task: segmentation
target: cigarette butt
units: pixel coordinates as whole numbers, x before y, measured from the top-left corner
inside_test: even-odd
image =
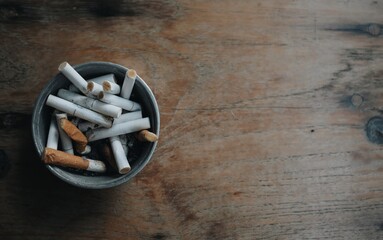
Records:
[[[135,82],[137,75],[136,71],[132,69],[129,69],[126,73],[121,90],[121,97],[128,99],[130,98]]]
[[[118,167],[118,171],[120,174],[124,174],[128,173],[131,169],[131,167],[124,152],[119,136],[114,136],[109,138],[111,145],[111,146],[116,163],[117,167]]]
[[[111,137],[134,132],[150,128],[150,122],[148,117],[144,118],[143,118],[126,122],[114,125],[110,128],[104,128],[96,129],[86,133],[89,142],[90,142]]]
[[[61,127],[58,127],[59,134],[61,142],[61,146],[63,150],[64,151],[71,154],[74,154],[73,150],[73,146],[72,142],[70,138]],[[67,119],[67,114],[65,113],[60,113],[56,114],[57,125],[60,126],[61,119]]]
[[[58,148],[59,134],[57,124],[57,122],[55,118],[52,118],[51,121],[50,125],[49,130],[47,141],[47,143],[46,147],[54,149],[56,149]]]
[[[46,105],[50,106],[54,108],[67,113],[76,117],[90,121],[98,124],[104,127],[111,127],[112,125],[112,120],[109,118],[99,113],[93,111],[71,102],[55,96],[53,95],[49,95],[46,101]]]
[[[105,81],[102,83],[103,91],[104,91],[111,94],[118,94],[120,93],[120,89],[121,89],[119,85],[115,83],[109,81]]]
[[[97,96],[102,90],[103,92],[103,88],[102,85],[99,84],[92,81],[89,81],[87,84],[87,91],[91,94],[95,96]]]
[[[87,83],[83,77],[67,62],[64,62],[60,64],[58,70],[67,78],[72,82],[74,86],[76,86],[79,90],[85,94],[87,91],[86,89]]]
[[[60,126],[64,131],[72,140],[76,142],[76,150],[77,152],[85,154],[87,151],[91,152],[89,151],[91,150],[87,150],[87,145],[88,141],[86,137],[73,123],[66,119],[61,119],[60,122]],[[89,145],[88,148],[89,149]]]
[[[119,117],[114,119],[113,124],[113,125],[126,122],[129,121],[138,119],[142,118],[142,114],[141,110],[137,110],[139,111],[130,112],[123,114]]]
[[[111,104],[126,110],[130,111],[134,111],[141,110],[141,105],[138,103],[118,96],[101,91],[98,95],[98,99],[103,102]]]
[[[95,99],[75,93],[72,92],[64,89],[60,89],[57,94],[59,97],[66,100],[79,105],[83,107],[94,111],[111,117],[116,117],[116,118],[120,117],[121,113],[122,113],[122,109],[113,105],[105,103]]]
[[[45,149],[42,156],[42,161],[47,164],[58,165],[58,166],[69,167],[86,170],[95,172],[99,172],[101,173],[106,171],[106,167],[104,163],[101,161],[84,158],[70,154],[57,150],[49,148],[45,148]]]
[[[154,142],[158,140],[158,136],[155,134],[147,130],[140,130],[142,131],[138,132],[136,136],[139,141],[141,141]]]

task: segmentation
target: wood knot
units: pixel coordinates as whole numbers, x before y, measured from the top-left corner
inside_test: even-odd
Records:
[[[357,108],[361,106],[364,101],[363,97],[359,94],[353,94],[351,97],[351,102],[353,106]]]
[[[381,27],[377,24],[370,24],[368,27],[367,31],[370,35],[375,36],[379,36],[381,32]]]

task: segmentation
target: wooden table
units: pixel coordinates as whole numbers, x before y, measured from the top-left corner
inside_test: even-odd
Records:
[[[0,239],[383,239],[383,147],[369,141],[364,130],[370,117],[383,115],[383,1],[334,0],[214,1],[155,0],[147,1],[33,1],[4,1],[0,0],[0,150],[0,177]],[[72,187],[53,176],[40,162],[33,145],[30,122],[34,101],[45,84],[56,74],[59,63],[65,61],[76,64],[94,60],[115,62],[136,69],[157,97],[161,113],[161,132],[158,147],[150,164],[132,181],[119,187],[105,190],[85,190]]]

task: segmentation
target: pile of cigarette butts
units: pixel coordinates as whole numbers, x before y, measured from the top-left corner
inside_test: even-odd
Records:
[[[131,169],[128,157],[129,148],[128,137],[141,142],[154,142],[158,140],[157,135],[149,131],[150,127],[150,121],[148,117],[143,117],[140,104],[130,99],[137,75],[133,69],[127,70],[122,86],[117,84],[114,74],[109,74],[88,80],[84,79],[69,63],[63,61],[58,69],[72,84],[66,89],[59,89],[57,96],[49,95],[45,104],[55,109],[50,123],[47,144],[42,156],[42,162],[48,164],[84,170],[96,173],[105,173],[109,165],[115,171],[121,174],[127,174]],[[91,159],[92,147],[88,144],[99,140],[106,142],[102,147],[103,156],[108,162],[107,166],[102,160]],[[58,150],[60,140],[61,149]]]

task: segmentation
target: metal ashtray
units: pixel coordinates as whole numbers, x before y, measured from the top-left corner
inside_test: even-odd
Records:
[[[55,175],[66,182],[75,186],[84,188],[97,189],[108,188],[116,186],[128,181],[141,171],[150,160],[157,145],[157,142],[142,142],[138,143],[130,134],[126,137],[131,140],[129,146],[131,155],[129,161],[131,169],[127,174],[121,174],[111,171],[100,174],[89,174],[83,171],[77,171],[69,168],[51,165],[46,165],[49,170]],[[38,153],[41,157],[46,146],[48,133],[53,109],[46,105],[46,100],[50,94],[56,95],[59,89],[67,88],[72,83],[60,72],[45,86],[38,97],[34,108],[32,120],[32,131],[34,143]],[[159,109],[154,95],[146,83],[138,75],[130,98],[141,105],[142,115],[149,118],[150,124],[150,131],[154,133],[158,136],[160,127],[160,118]],[[115,77],[117,84],[122,85],[125,75],[129,69],[120,65],[108,62],[87,62],[73,67],[84,79],[89,79],[112,73]],[[93,146],[93,151],[97,151],[97,146]],[[104,162],[105,159],[98,159]]]

